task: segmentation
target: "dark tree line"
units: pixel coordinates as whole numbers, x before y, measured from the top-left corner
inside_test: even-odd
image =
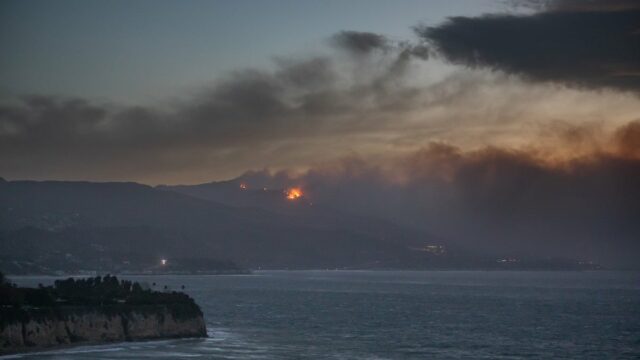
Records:
[[[64,305],[93,306],[101,306],[119,304],[142,305],[169,304],[196,304],[187,294],[176,292],[160,292],[144,289],[139,283],[126,280],[119,280],[114,276],[107,275],[103,277],[99,276],[90,278],[56,280],[53,286],[40,286],[36,288],[20,288],[9,282],[4,275],[0,272],[0,306],[24,306],[43,307]]]

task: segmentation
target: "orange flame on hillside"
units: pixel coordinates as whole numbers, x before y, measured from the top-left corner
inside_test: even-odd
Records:
[[[302,190],[300,188],[296,187],[292,188],[290,188],[285,192],[287,200],[294,200],[300,198],[303,194]]]

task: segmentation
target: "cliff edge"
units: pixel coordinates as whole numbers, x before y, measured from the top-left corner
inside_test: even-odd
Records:
[[[70,279],[56,282],[53,287],[27,288],[19,288],[7,283],[0,285],[0,354],[37,350],[58,346],[85,343],[97,343],[190,337],[206,337],[206,328],[202,312],[194,300],[184,293],[174,292],[158,292],[142,289],[139,284],[125,281],[118,281],[115,277],[107,276],[78,280]]]

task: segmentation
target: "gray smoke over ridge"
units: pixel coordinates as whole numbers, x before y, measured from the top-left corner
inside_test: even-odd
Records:
[[[594,149],[590,154],[562,161],[548,160],[540,153],[491,147],[469,152],[444,144],[435,144],[399,159],[386,167],[354,157],[315,168],[301,174],[263,171],[245,173],[239,180],[255,188],[299,186],[314,204],[323,204],[355,213],[379,217],[422,229],[478,253],[501,253],[511,255],[574,257],[601,262],[609,266],[635,266],[636,257],[640,250],[640,225],[637,221],[640,206],[640,122],[632,122],[609,135],[606,149]]]

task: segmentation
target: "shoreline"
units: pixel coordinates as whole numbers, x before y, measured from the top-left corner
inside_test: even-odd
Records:
[[[117,340],[111,341],[90,341],[62,344],[53,346],[43,347],[26,348],[13,352],[8,352],[0,353],[0,360],[16,358],[21,356],[36,353],[42,355],[46,355],[48,352],[54,355],[65,350],[86,347],[90,348],[94,347],[115,345],[120,344],[152,343],[156,342],[159,343],[167,341],[180,340],[200,340],[209,338],[208,334],[204,336],[195,336],[187,337],[177,336],[173,337],[153,338],[145,339],[125,340],[121,341]]]

